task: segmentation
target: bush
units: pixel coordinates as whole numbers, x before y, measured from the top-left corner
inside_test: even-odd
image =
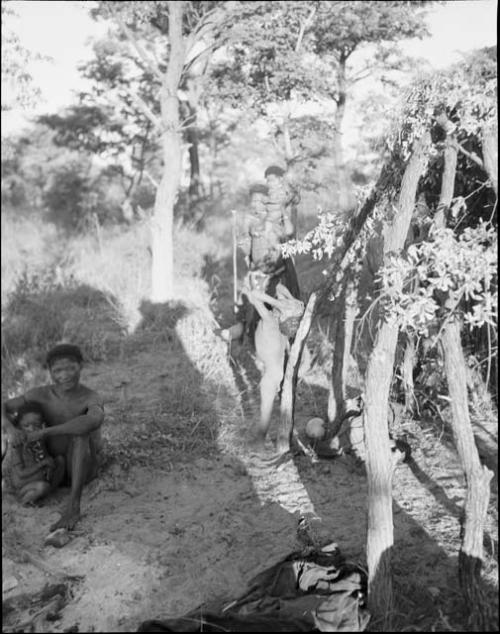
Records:
[[[55,226],[49,223],[43,222],[41,218],[33,213],[28,217],[21,214],[14,215],[11,211],[2,209],[1,224],[2,238],[1,261],[1,275],[2,279],[1,300],[2,308],[6,306],[9,296],[15,289],[20,279],[24,275],[31,277],[35,274],[50,267],[57,256],[57,245],[63,244]]]
[[[36,361],[43,363],[46,351],[52,346],[61,341],[70,341],[80,346],[86,359],[92,361],[102,361],[118,351],[122,332],[118,326],[108,299],[102,292],[85,285],[78,284],[74,279],[67,279],[63,285],[55,280],[51,271],[42,276],[22,276],[10,298],[4,312],[2,328],[2,359],[18,359],[27,354]]]

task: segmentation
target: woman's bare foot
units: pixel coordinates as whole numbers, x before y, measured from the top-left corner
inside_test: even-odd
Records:
[[[70,507],[64,512],[59,520],[50,527],[51,532],[56,530],[60,528],[64,528],[68,530],[73,530],[76,525],[81,517],[80,513],[80,509],[75,507]]]

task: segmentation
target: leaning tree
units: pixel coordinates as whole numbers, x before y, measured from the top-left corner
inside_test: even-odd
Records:
[[[388,409],[400,331],[431,337],[431,345],[441,346],[451,408],[451,424],[456,446],[468,484],[462,523],[459,578],[473,631],[492,628],[489,608],[482,592],[481,573],[483,534],[489,498],[490,470],[481,463],[471,426],[463,345],[466,327],[475,330],[488,325],[496,336],[496,243],[496,207],[497,185],[494,163],[497,154],[496,61],[488,50],[448,70],[422,79],[409,92],[388,143],[389,154],[379,177],[347,228],[339,224],[334,214],[322,214],[318,227],[301,242],[287,246],[288,252],[312,251],[316,256],[331,255],[326,283],[311,294],[291,351],[282,392],[279,446],[286,450],[292,434],[295,378],[301,351],[313,317],[324,300],[338,298],[352,271],[358,271],[369,240],[379,232],[379,265],[374,289],[376,308],[370,306],[374,339],[369,350],[364,379],[364,423],[369,496],[367,554],[369,574],[369,605],[374,616],[390,628],[393,600],[391,566],[393,542],[392,495],[393,464],[389,444]],[[457,164],[467,171],[472,164],[483,173],[481,184],[457,176]],[[478,189],[490,191],[490,198],[476,206]],[[419,228],[419,240],[412,239],[412,220]],[[427,194],[424,218],[418,202]],[[468,182],[470,191],[462,189]],[[457,196],[457,182],[461,188]]]

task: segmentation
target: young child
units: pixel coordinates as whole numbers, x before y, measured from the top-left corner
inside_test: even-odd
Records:
[[[265,172],[265,177],[268,190],[268,198],[266,203],[269,219],[279,227],[283,243],[290,238],[296,238],[297,230],[297,206],[300,198],[297,191],[285,180],[285,171],[277,165],[270,165]]]
[[[16,446],[9,446],[6,463],[11,486],[18,496],[22,504],[29,504],[46,496],[54,487],[54,480],[56,464],[48,452],[43,440],[29,441]],[[39,404],[28,401],[18,409],[15,426],[26,434],[44,428],[43,410]]]
[[[280,235],[280,244],[297,237],[297,206],[300,201],[300,196],[297,190],[288,183],[285,178],[285,171],[277,165],[271,165],[264,171],[268,190],[268,197],[266,203],[268,213],[267,217]],[[283,258],[283,264],[285,271],[281,279],[284,284],[290,291],[294,297],[300,299],[300,291],[297,274],[293,257]]]

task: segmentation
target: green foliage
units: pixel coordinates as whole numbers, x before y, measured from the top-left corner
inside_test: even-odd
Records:
[[[467,228],[459,237],[455,236],[452,229],[446,228],[435,232],[432,240],[410,245],[404,257],[391,256],[380,272],[384,308],[387,317],[396,319],[404,330],[409,330],[428,336],[430,328],[435,331],[444,315],[446,320],[451,313],[459,312],[470,329],[480,327],[486,323],[496,328],[498,295],[497,282],[497,233],[491,225],[481,222],[477,228]],[[443,308],[443,296],[448,298]]]
[[[481,180],[471,178],[463,156],[459,161],[457,179],[459,194],[454,197],[449,212],[451,227],[429,233],[434,209],[427,209],[423,218],[416,214],[414,228],[421,231],[419,242],[410,246],[404,256],[390,256],[380,274],[381,293],[378,298],[385,310],[385,317],[397,320],[402,328],[426,335],[439,328],[452,314],[459,313],[469,328],[478,329],[485,325],[496,330],[497,318],[497,235],[491,210],[488,221],[481,220],[484,209],[471,221],[469,205],[475,205],[488,183],[483,172]],[[470,144],[478,151],[481,146],[482,126],[493,118],[496,112],[496,69],[490,52],[482,52],[450,69],[425,78],[416,84],[403,104],[399,118],[390,138],[388,165],[401,173],[413,149],[414,142],[426,131],[436,132],[442,124],[440,116],[444,111],[459,139]],[[318,226],[302,241],[285,246],[284,250],[290,253],[311,252],[315,258],[330,257],[343,245],[341,224],[333,214],[320,213]],[[433,155],[427,165],[427,172],[421,180],[419,191],[426,194],[430,188],[439,193],[432,203],[437,206],[442,178],[442,138],[434,134]],[[389,182],[382,189],[389,204],[388,191],[395,186]]]
[[[346,229],[346,219],[336,214],[319,209],[317,214],[318,220],[317,226],[307,233],[302,240],[291,240],[282,246],[283,253],[287,256],[307,253],[311,253],[315,260],[320,260],[324,257],[331,258],[336,250],[343,245],[343,239]]]
[[[43,115],[37,120],[42,124],[55,131],[54,141],[56,145],[79,151],[100,154],[111,149],[122,152],[127,148],[123,140],[117,147],[117,142],[114,138],[122,132],[122,127],[114,117],[112,109],[83,104],[72,106],[62,113],[50,115]]]
[[[100,222],[115,222],[121,218],[120,205],[123,199],[123,188],[119,191],[123,176],[119,171],[115,173],[94,163],[90,155],[59,146],[54,142],[55,132],[38,123],[29,133],[10,138],[12,151],[2,157],[2,204],[23,214],[32,213],[41,215],[68,231],[81,230],[95,212]]]
[[[324,1],[319,2],[316,22],[314,28],[314,48],[317,53],[332,53],[338,56],[348,57],[360,46],[368,43],[391,42],[406,38],[422,37],[428,33],[422,11],[417,11],[431,3],[417,2],[377,1],[369,0],[362,2],[351,1],[339,3]]]
[[[91,192],[88,180],[85,176],[85,169],[81,162],[76,160],[58,168],[52,172],[49,182],[43,196],[43,203],[49,210],[49,217],[66,230],[75,230],[81,227],[85,217],[87,200]],[[89,206],[89,213],[95,206],[92,202]]]
[[[491,121],[495,121],[497,116],[497,83],[496,52],[490,49],[475,52],[463,61],[454,65],[448,69],[425,75],[411,87],[401,102],[401,107],[396,117],[388,144],[391,149],[398,147],[403,160],[407,159],[411,152],[413,141],[421,137],[424,130],[433,130],[434,140],[438,142],[442,139],[440,116],[444,114],[449,121],[448,133],[454,133],[461,140],[479,136],[483,125]]]
[[[57,280],[53,270],[49,269],[43,273],[32,275],[25,274],[21,277],[4,310],[2,329],[2,358],[19,358],[27,352],[34,353],[37,360],[42,363],[46,350],[61,340],[71,341],[81,346],[86,359],[94,361],[103,360],[109,355],[117,352],[117,345],[121,333],[112,316],[112,312],[108,301],[102,293],[88,286],[78,284],[72,276],[62,282]]]
[[[13,29],[13,21],[17,16],[6,0],[2,0],[1,5],[2,37],[1,69],[2,79],[2,110],[8,110],[16,107],[25,108],[35,105],[40,95],[40,89],[35,83],[28,67],[30,62],[47,58],[32,52],[25,47]]]
[[[120,203],[111,196],[110,185],[105,173],[92,174],[90,170],[91,167],[85,157],[76,157],[62,165],[58,165],[52,170],[42,198],[43,203],[47,210],[48,219],[67,231],[81,231],[87,228],[95,215],[100,223],[113,221],[117,222],[120,218]]]
[[[244,107],[246,113],[255,118],[265,117],[270,124],[270,130],[288,166],[292,168],[294,176],[304,189],[317,190],[321,187],[321,177],[315,178],[318,167],[329,159],[335,178],[328,178],[333,191],[343,210],[353,204],[345,161],[342,157],[342,126],[345,105],[353,85],[366,78],[380,79],[382,72],[409,67],[396,46],[398,40],[408,37],[419,37],[427,33],[421,7],[430,3],[360,2],[324,2],[296,1],[290,2],[237,2],[232,17],[224,25],[227,41],[224,53],[214,58],[205,82],[206,100],[222,100],[225,105],[234,109]],[[318,114],[302,118],[298,113],[300,104],[315,104]],[[365,64],[354,71],[351,57],[359,51],[365,56]]]

